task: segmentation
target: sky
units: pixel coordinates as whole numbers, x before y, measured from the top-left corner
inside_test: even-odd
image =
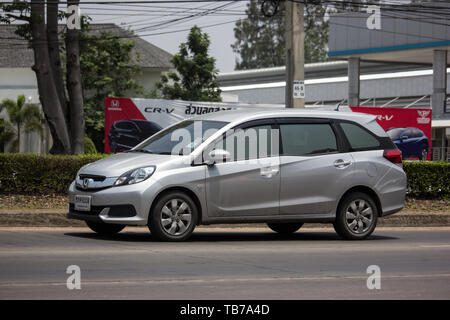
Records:
[[[221,72],[230,72],[234,70],[235,62],[237,56],[232,50],[231,46],[234,42],[234,31],[235,21],[245,16],[246,1],[179,3],[135,4],[100,5],[89,3],[90,1],[81,1],[81,13],[89,15],[93,19],[91,23],[112,23],[133,29],[140,37],[172,54],[178,53],[180,43],[186,42],[189,30],[192,26],[197,25],[209,34],[211,42],[210,49],[210,55],[216,59],[216,68]],[[199,16],[199,13],[219,7],[224,6],[214,14]],[[188,19],[172,21],[193,15]],[[116,2],[121,0],[111,0]],[[186,31],[175,32],[181,30]]]

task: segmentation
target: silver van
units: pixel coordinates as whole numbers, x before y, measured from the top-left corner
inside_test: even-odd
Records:
[[[378,218],[397,212],[403,208],[406,190],[406,176],[403,170],[401,153],[376,121],[374,116],[356,113],[283,109],[279,110],[263,110],[227,111],[207,114],[177,123],[155,134],[127,152],[113,155],[81,167],[69,189],[69,218],[85,220],[90,229],[101,234],[115,234],[128,225],[147,225],[155,239],[166,241],[183,241],[191,235],[196,225],[235,223],[266,223],[273,230],[282,234],[294,233],[305,223],[332,223],[337,233],[344,239],[364,239],[374,231]]]

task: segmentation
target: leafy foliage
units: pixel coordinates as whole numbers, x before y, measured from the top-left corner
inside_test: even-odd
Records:
[[[107,155],[102,154],[92,155],[48,155],[26,154],[12,154],[6,153],[0,155],[0,193],[6,194],[10,193],[23,194],[46,194],[50,193],[61,194],[66,194],[70,184],[75,178],[77,171],[85,164],[99,160]]]
[[[285,49],[286,45],[285,28],[285,2],[279,2],[279,6],[278,13],[271,17],[264,16],[261,12],[261,5],[264,0],[251,0],[247,5],[246,13],[248,17],[237,21],[234,30],[236,40],[232,47],[234,52],[240,54],[240,59],[236,61],[235,69],[239,70],[281,66],[285,65]],[[317,62],[326,60],[326,47],[328,39],[328,22],[325,18],[325,14],[329,11],[326,5],[306,4],[305,9],[304,21],[305,35],[305,63]]]
[[[89,137],[85,136],[84,141],[84,153],[87,154],[97,154],[97,151],[95,145],[91,139]]]
[[[435,162],[413,161],[404,161],[403,166],[408,178],[408,196],[419,198],[425,198],[429,199],[440,198],[450,198],[450,162]]]
[[[180,45],[178,54],[174,55],[171,60],[178,73],[172,72],[162,76],[161,80],[157,85],[158,89],[161,90],[163,97],[167,99],[178,99],[192,101],[221,101],[220,92],[216,79],[217,73],[215,66],[215,59],[209,56],[208,52],[210,41],[207,33],[203,33],[199,27],[195,26],[190,29],[187,42]]]
[[[11,124],[3,119],[0,119],[0,152],[4,152],[4,146],[9,143],[13,141],[15,137],[15,133],[14,129]]]
[[[0,112],[4,109],[6,109],[10,124],[6,121],[4,121],[3,130],[6,138],[11,136],[12,128],[15,128],[14,134],[16,139],[13,143],[13,151],[18,152],[21,135],[21,130],[25,130],[25,132],[38,132],[42,135],[44,130],[43,121],[43,116],[38,106],[33,104],[25,104],[26,100],[24,95],[19,95],[16,101],[9,99],[4,99],[0,105]]]

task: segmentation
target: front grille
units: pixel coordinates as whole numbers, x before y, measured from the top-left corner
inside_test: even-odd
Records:
[[[104,176],[96,175],[84,174],[80,174],[79,176],[81,180],[85,179],[86,178],[92,179],[93,181],[97,181],[101,182],[105,180],[107,178]]]
[[[76,186],[77,190],[78,190],[86,192],[92,191],[96,191],[107,188],[113,186],[117,178],[115,177],[110,177],[108,178],[104,176],[100,176],[84,174],[79,174],[81,175],[77,176],[76,182]],[[87,182],[87,188],[85,188],[84,183]]]

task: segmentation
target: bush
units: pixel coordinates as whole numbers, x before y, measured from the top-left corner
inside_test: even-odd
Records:
[[[67,194],[68,187],[74,179],[79,168],[88,163],[93,162],[107,156],[103,154],[70,156],[26,154],[5,153],[7,154],[0,154],[0,193],[37,194],[46,194],[50,193],[63,194]]]
[[[85,136],[84,141],[84,154],[97,154],[97,151],[95,145],[91,139],[89,137]]]
[[[440,198],[450,198],[450,162],[435,162],[413,161],[403,161],[403,167],[407,175],[408,193],[409,198],[410,197],[431,199]]]

